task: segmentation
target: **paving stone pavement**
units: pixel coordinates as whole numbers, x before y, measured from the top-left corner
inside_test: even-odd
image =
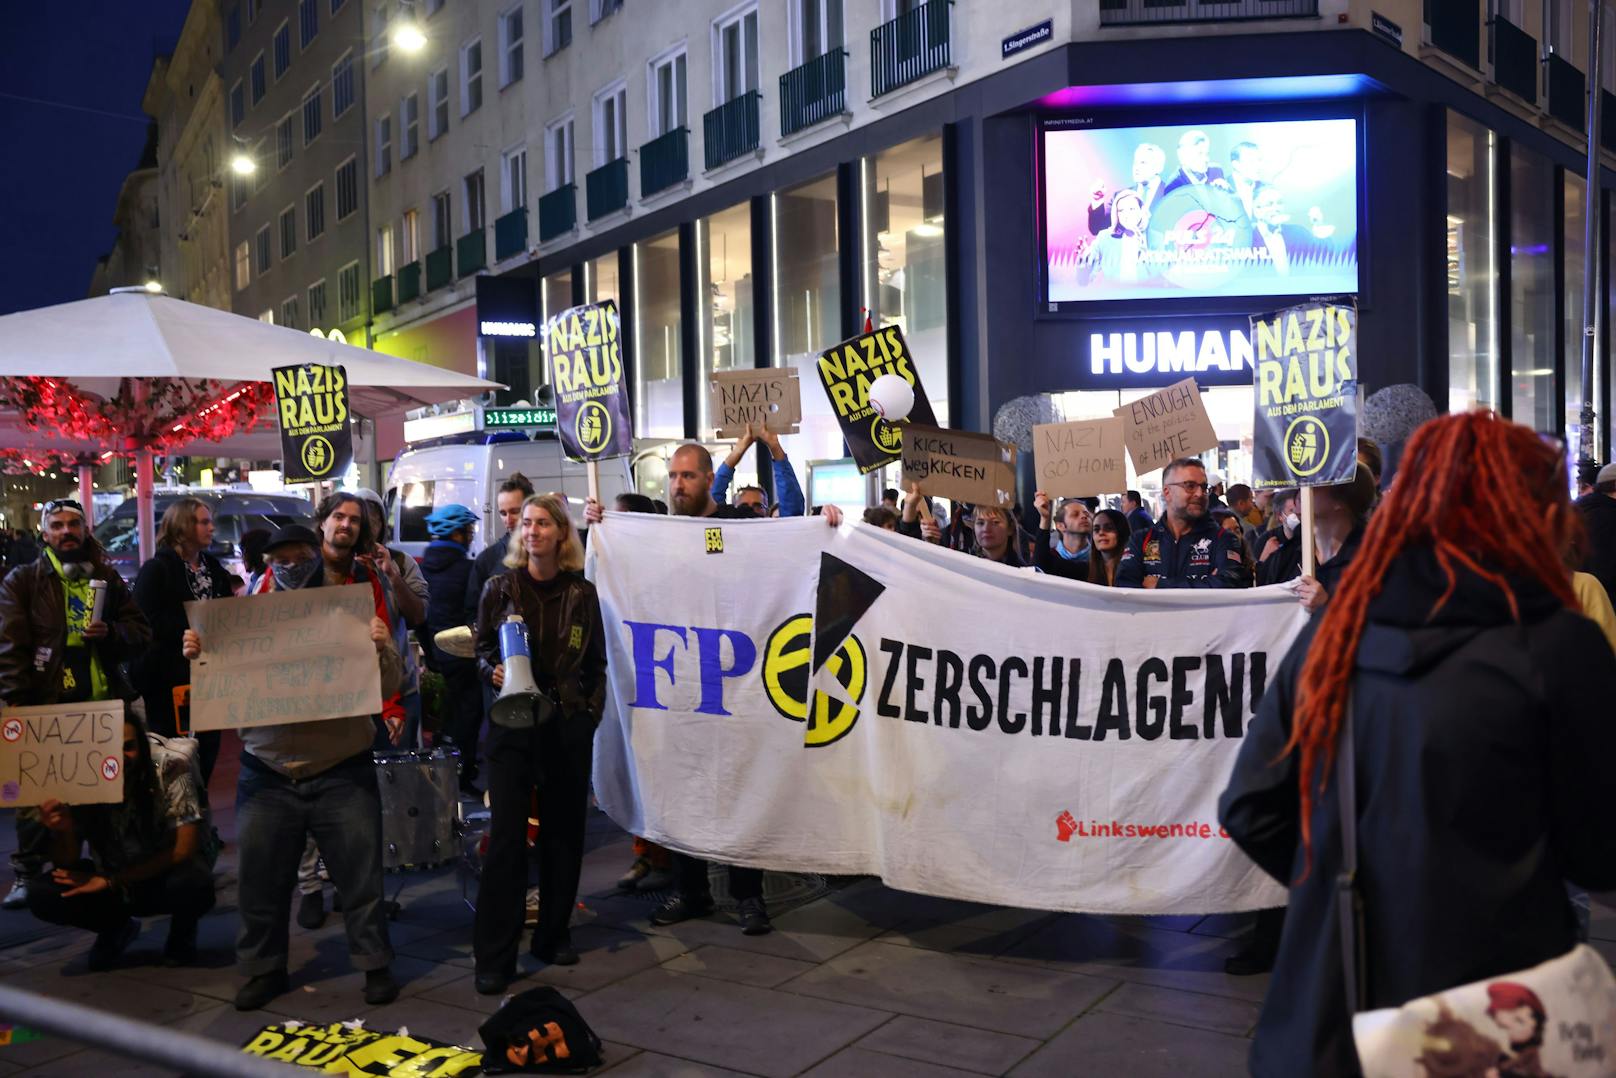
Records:
[[[777,915],[773,935],[746,938],[724,915],[661,929],[646,924],[653,899],[615,895],[611,884],[632,858],[629,837],[594,812],[574,938],[583,961],[572,968],[545,967],[523,954],[516,990],[543,983],[562,989],[606,1042],[604,1071],[616,1078],[691,1078],[733,1075],[911,1078],[970,1075],[1054,1076],[1121,1073],[1133,1078],[1241,1075],[1267,978],[1228,978],[1222,960],[1239,948],[1245,919],[1237,917],[1134,918],[1052,914],[907,894],[868,879],[830,881],[830,894]],[[87,935],[35,923],[26,912],[0,912],[0,981],[240,1046],[259,1026],[288,1017],[317,1023],[360,1018],[372,1029],[408,1029],[439,1040],[477,1046],[476,1029],[499,1002],[475,994],[470,953],[471,914],[453,868],[388,879],[388,893],[405,884],[392,934],[402,998],[386,1008],[366,1007],[359,978],[348,966],[340,913],[315,932],[292,926],[291,991],[253,1015],[234,1011],[235,856],[232,801],[235,754],[228,749],[212,784],[217,823],[229,843],[219,864],[220,906],[202,922],[199,965],[175,970],[159,964],[166,919],[151,919],[117,970],[97,976],[86,969]],[[53,1037],[0,1048],[0,1076],[154,1075],[172,1073]],[[1616,959],[1616,912],[1595,906],[1595,945]],[[0,853],[14,844],[13,827],[0,819]]]

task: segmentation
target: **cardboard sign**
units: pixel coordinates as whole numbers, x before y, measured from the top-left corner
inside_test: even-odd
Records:
[[[281,432],[283,481],[288,484],[315,483],[340,477],[352,463],[353,451],[347,382],[344,367],[307,364],[272,369]]]
[[[123,700],[0,708],[0,807],[34,806],[53,799],[72,805],[115,803],[123,800]]]
[[[376,610],[370,584],[312,588],[185,603],[189,624],[202,638],[203,655],[191,664],[191,726],[195,731],[296,723],[378,713],[381,709],[380,668],[368,625]]]
[[[825,391],[840,424],[844,438],[861,472],[866,474],[901,459],[905,428],[910,424],[935,427],[937,421],[919,378],[918,370],[898,327],[889,326],[849,339],[822,353],[817,365]],[[903,421],[891,422],[877,414],[868,402],[869,385],[879,376],[890,373],[900,375],[913,386],[915,400],[910,414]]]
[[[1143,474],[1162,468],[1176,459],[1216,448],[1219,442],[1194,379],[1188,378],[1116,409],[1113,415],[1122,420],[1125,443],[1133,459],[1136,472]]]
[[[979,505],[1008,506],[1014,503],[1016,447],[999,441],[988,435],[911,425],[906,429],[902,450],[903,485],[906,489],[913,483],[920,483],[925,494]]]
[[[633,438],[621,350],[620,321],[616,306],[611,300],[569,308],[546,321],[543,338],[552,375],[555,397],[557,433],[567,458],[582,463],[631,455]]]
[[[763,423],[767,430],[780,434],[797,434],[801,418],[800,375],[796,368],[771,368],[715,371],[709,379],[709,410],[718,438],[740,438],[750,424]]]
[[[1253,486],[1259,489],[1328,485],[1352,481],[1357,465],[1356,308],[1348,303],[1308,303],[1251,320],[1255,355]]]
[[[1114,417],[1109,419],[1034,425],[1033,434],[1037,486],[1052,498],[1093,496],[1124,491],[1127,486],[1124,456],[1123,422]]]

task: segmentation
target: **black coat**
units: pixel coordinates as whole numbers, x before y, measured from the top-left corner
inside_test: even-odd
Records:
[[[1616,498],[1595,492],[1576,500],[1576,507],[1581,513],[1587,530],[1586,555],[1581,569],[1598,578],[1611,596],[1616,597]]]
[[[1364,902],[1365,975],[1370,1007],[1379,1008],[1541,963],[1566,952],[1576,943],[1576,924],[1563,881],[1599,891],[1616,887],[1616,829],[1599,824],[1611,814],[1608,761],[1616,757],[1616,728],[1608,704],[1616,694],[1616,657],[1596,626],[1533,584],[1516,587],[1523,623],[1515,624],[1500,590],[1466,571],[1448,602],[1432,614],[1447,582],[1429,550],[1407,552],[1391,567],[1361,637],[1353,682],[1360,893]],[[1303,883],[1296,756],[1279,757],[1290,733],[1298,674],[1319,619],[1315,619],[1286,657],[1249,730],[1219,807],[1222,825],[1263,870],[1291,888],[1282,942],[1249,1061],[1255,1075],[1344,1075],[1358,1072],[1341,970],[1336,888],[1341,846],[1334,784],[1313,807],[1311,871]]]
[[[173,549],[163,546],[140,569],[133,586],[133,597],[152,629],[152,646],[131,660],[130,674],[136,688],[146,700],[148,724],[160,733],[174,729],[172,689],[190,683],[190,665],[181,652],[182,635],[189,625],[183,605],[193,599],[184,561]],[[224,598],[234,595],[230,576],[217,559],[205,551],[200,555],[211,579],[211,598]]]

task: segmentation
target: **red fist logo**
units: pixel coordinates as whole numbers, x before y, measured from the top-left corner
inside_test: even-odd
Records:
[[[1078,823],[1069,811],[1063,811],[1057,818],[1058,841],[1067,842],[1077,829]]]

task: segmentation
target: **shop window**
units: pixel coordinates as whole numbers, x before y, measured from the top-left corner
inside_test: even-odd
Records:
[[[1449,112],[1447,156],[1446,286],[1449,329],[1449,410],[1455,412],[1498,406],[1497,298],[1493,209],[1496,204],[1495,180],[1496,135],[1486,127]]]
[[[637,244],[633,249],[635,313],[634,324],[636,361],[634,414],[637,437],[677,439],[684,436],[682,373],[679,236],[676,230]]]
[[[619,279],[619,257],[615,251],[591,261],[585,264],[586,299],[590,302],[602,302],[609,299],[617,303],[621,317],[621,293]]]
[[[775,365],[798,367],[804,415],[799,434],[785,436],[782,445],[793,459],[801,461],[841,457],[843,449],[839,424],[823,392],[818,391],[817,355],[842,339],[842,295],[840,283],[837,176],[833,173],[797,187],[777,192],[771,199],[773,264],[772,340]]]
[[[1585,177],[1567,170],[1563,173],[1564,205],[1562,241],[1564,265],[1563,306],[1565,441],[1572,460],[1576,459],[1580,436],[1580,419],[1583,402],[1582,379],[1582,351],[1584,316],[1586,191]]]
[[[698,384],[704,388],[711,371],[756,367],[756,346],[754,333],[755,279],[752,270],[751,247],[752,237],[750,204],[744,202],[697,222],[700,319]],[[698,392],[698,430],[705,432],[711,423],[707,414],[708,393]]]
[[[1554,236],[1558,223],[1552,219],[1555,170],[1547,158],[1515,145],[1511,152],[1511,219],[1510,223],[1511,277],[1511,344],[1510,375],[1511,413],[1514,420],[1544,432],[1554,431],[1555,403],[1555,323]]]

